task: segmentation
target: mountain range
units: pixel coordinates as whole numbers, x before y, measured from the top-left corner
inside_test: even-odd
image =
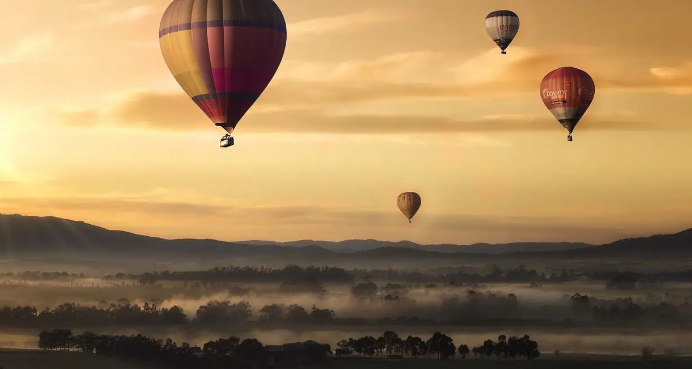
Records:
[[[460,253],[487,254],[491,255],[509,253],[525,252],[548,251],[559,251],[596,246],[587,243],[555,242],[521,242],[498,244],[477,243],[469,245],[447,244],[428,244],[424,245],[408,241],[383,241],[371,239],[353,239],[355,240],[331,241],[305,240],[284,242],[253,240],[245,241],[238,241],[242,244],[261,246],[267,245],[303,247],[310,246],[318,246],[330,250],[340,252],[356,252],[372,250],[383,247],[394,248],[406,248],[421,249],[427,251],[434,251],[442,253]]]
[[[584,243],[570,243],[528,242],[501,244],[444,245],[422,245],[407,241],[394,242],[373,240],[348,240],[339,242],[306,240],[290,242],[257,241],[229,242],[207,239],[168,239],[146,236],[118,230],[110,230],[83,222],[59,218],[0,214],[0,258],[42,257],[69,258],[110,257],[125,258],[138,257],[198,259],[203,258],[230,259],[242,257],[268,257],[288,260],[323,261],[338,259],[380,259],[387,260],[424,258],[428,259],[473,258],[483,257],[498,258],[626,258],[672,258],[678,260],[692,257],[692,229],[673,234],[626,239],[602,245],[592,245]]]

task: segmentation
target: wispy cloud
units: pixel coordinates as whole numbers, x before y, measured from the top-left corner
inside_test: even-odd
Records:
[[[20,39],[14,46],[7,50],[3,51],[0,50],[0,65],[5,64],[21,62],[35,62],[42,61],[42,57],[48,52],[53,51],[55,47],[56,38],[52,33],[47,32],[33,35]]]
[[[540,103],[535,104],[543,114],[539,115],[468,117],[455,117],[426,114],[402,114],[376,115],[369,113],[333,114],[334,109],[345,111],[350,106],[402,99],[413,100],[440,99],[452,101],[471,97],[497,98],[536,95],[538,83],[547,72],[568,61],[570,55],[517,47],[510,58],[498,58],[496,49],[489,49],[460,63],[443,53],[427,50],[396,54],[369,60],[353,60],[329,66],[325,64],[290,62],[280,68],[285,68],[243,120],[242,131],[264,133],[280,132],[303,133],[396,135],[416,133],[491,132],[539,131],[554,129],[556,124]],[[139,126],[157,130],[176,131],[195,130],[207,119],[183,92],[165,93],[150,91],[139,91],[109,104],[105,109],[86,109],[74,112],[54,111],[50,114],[73,126],[90,126],[100,124]],[[580,130],[616,130],[620,131],[686,129],[679,125],[656,123],[640,118],[635,112],[605,116],[591,111],[580,124]],[[659,82],[643,81],[637,85],[630,81],[630,88],[665,86],[665,76],[685,74],[677,70],[659,71]],[[607,79],[600,79],[598,71],[591,71],[599,89],[618,88],[623,87]]]
[[[373,135],[438,134],[463,133],[509,132],[543,131],[556,129],[557,124],[548,113],[539,116],[525,115],[494,115],[472,120],[430,115],[415,115],[334,114],[318,109],[297,109],[293,110],[266,111],[249,114],[243,121],[243,132],[256,133],[303,133]],[[105,111],[93,110],[86,110],[71,112],[54,111],[50,113],[53,117],[59,117],[65,124],[85,127],[103,124],[144,127],[156,130],[173,131],[199,130],[206,118],[183,93],[172,94],[149,92],[143,92],[129,98]],[[619,131],[681,129],[686,127],[655,124],[632,114],[618,115],[600,115],[592,113],[580,123],[580,131],[591,130],[615,130]]]
[[[108,26],[121,23],[134,22],[141,20],[149,16],[155,15],[154,9],[148,5],[139,5],[122,10],[109,12],[105,15],[96,17],[75,25],[74,30],[82,30],[86,28]]]
[[[687,95],[692,94],[692,62],[686,62],[677,67],[658,67],[650,68],[649,72],[662,84],[666,86],[669,93]]]
[[[401,18],[402,15],[389,12],[382,12],[371,9],[369,10],[342,15],[329,17],[324,17],[288,24],[287,28],[290,36],[299,35],[316,35],[338,31],[352,30],[363,26],[385,22],[393,21]]]
[[[656,77],[662,80],[668,81],[672,81],[677,79],[681,79],[686,80],[692,78],[692,62],[684,63],[677,67],[658,67],[650,68],[650,73]]]
[[[100,0],[98,1],[94,1],[81,3],[75,6],[77,7],[75,8],[88,10],[101,9],[110,6],[114,4],[114,2],[110,0]]]

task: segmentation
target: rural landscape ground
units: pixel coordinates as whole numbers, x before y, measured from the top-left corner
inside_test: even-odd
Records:
[[[549,244],[523,244],[482,253],[494,245],[465,246],[441,245],[434,252],[421,245],[381,243],[376,240],[292,245],[255,241],[246,244],[201,240],[165,240],[112,231],[60,219],[8,216],[15,229],[11,240],[0,239],[0,348],[0,365],[3,369],[44,368],[214,368],[229,367],[422,368],[686,368],[692,366],[692,270],[688,248],[692,232],[619,241],[608,245],[561,244],[552,252]],[[53,236],[65,249],[58,258],[28,229],[49,224]],[[632,251],[617,256],[623,244]]]
[[[398,360],[350,358],[342,359],[330,359],[318,365],[322,369],[396,369],[451,368],[490,369],[514,368],[557,369],[581,369],[585,367],[596,369],[605,369],[626,368],[630,369],[649,368],[666,368],[675,369],[689,368],[692,364],[692,359],[686,358],[658,358],[643,362],[639,357],[630,357],[599,355],[567,354],[557,358],[547,358],[528,363],[522,361],[472,360],[457,360],[447,361],[425,360]],[[78,353],[60,353],[31,350],[0,350],[0,360],[4,368],[23,369],[49,368],[54,369],[92,368],[113,369],[152,369],[153,365],[146,363],[141,363]]]

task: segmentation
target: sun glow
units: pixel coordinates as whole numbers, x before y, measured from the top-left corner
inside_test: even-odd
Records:
[[[12,146],[14,134],[13,126],[10,122],[10,119],[6,116],[0,115],[0,181],[4,180],[7,181],[16,181],[18,176],[14,170],[12,164]]]

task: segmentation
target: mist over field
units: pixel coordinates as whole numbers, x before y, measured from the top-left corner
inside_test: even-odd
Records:
[[[492,282],[454,283],[454,273],[478,273],[480,279],[489,278],[501,264],[467,263],[418,271],[374,270],[356,269],[352,273],[354,280],[343,282],[292,279],[261,282],[244,281],[216,282],[203,271],[185,274],[155,274],[159,279],[146,280],[150,273],[128,275],[132,269],[112,275],[90,275],[80,271],[55,273],[46,269],[20,274],[5,273],[0,279],[0,306],[35,306],[38,312],[67,303],[102,309],[117,305],[155,305],[160,309],[180,308],[193,323],[170,326],[98,326],[78,325],[67,327],[77,332],[89,330],[104,334],[139,334],[202,346],[206,342],[229,336],[256,338],[265,345],[311,340],[335,345],[339,340],[370,335],[376,337],[386,330],[392,330],[403,336],[412,335],[427,337],[438,331],[450,336],[456,344],[478,345],[487,339],[495,339],[500,335],[528,335],[539,343],[542,352],[637,355],[643,346],[649,346],[661,352],[692,353],[692,334],[689,326],[635,321],[623,325],[594,320],[587,307],[586,314],[576,311],[575,295],[588,295],[590,307],[635,304],[651,308],[664,303],[685,307],[692,298],[692,283],[683,281],[642,282],[634,288],[620,289],[608,287],[609,282],[578,275],[568,282]],[[309,313],[313,308],[331,310],[336,320],[330,323],[293,324],[288,320],[272,323],[263,322],[263,308],[275,304],[287,309],[297,304]],[[211,326],[194,323],[198,309],[213,301],[228,302],[232,307],[248,303],[249,316],[241,321],[221,321]],[[41,327],[12,326],[0,329],[0,348],[34,348]],[[536,272],[518,264],[502,273],[523,273],[538,278],[547,271],[558,276],[557,267],[534,263],[544,268]],[[372,283],[377,290],[366,298],[353,292]],[[584,265],[571,273],[589,273],[600,268]],[[404,323],[393,320],[400,317],[417,317],[418,323]],[[357,321],[342,325],[349,319],[362,319],[379,322],[374,326]],[[461,319],[465,323],[440,323]],[[410,282],[411,277],[428,281]],[[290,266],[291,270],[304,270],[297,266]],[[387,274],[397,281],[386,281]]]
[[[557,243],[530,243],[507,245],[486,254],[477,251],[493,245],[473,245],[475,252],[463,253],[464,246],[407,244],[405,248],[374,240],[346,241],[362,249],[344,251],[340,242],[320,245],[246,245],[207,240],[164,240],[59,221],[54,226],[82,227],[82,231],[103,238],[102,246],[82,245],[79,253],[63,254],[37,244],[0,260],[0,348],[75,351],[129,352],[136,356],[142,347],[150,347],[154,356],[167,351],[162,360],[192,359],[187,365],[195,368],[194,353],[229,363],[247,357],[262,361],[268,355],[286,363],[296,360],[322,360],[332,355],[335,360],[344,356],[391,358],[469,355],[477,360],[518,358],[553,361],[561,354],[604,355],[679,358],[692,354],[692,269],[688,246],[692,231],[635,239],[626,239],[599,246]],[[279,355],[276,346],[289,353]]]
[[[296,304],[309,308],[314,305],[336,311],[339,317],[352,317],[375,318],[405,316],[415,316],[427,318],[439,317],[445,300],[456,298],[463,302],[468,298],[469,287],[452,287],[442,286],[431,288],[420,286],[396,290],[405,300],[396,301],[376,300],[363,301],[352,296],[349,285],[324,285],[329,294],[322,295],[310,293],[281,293],[279,285],[265,284],[234,284],[227,288],[187,288],[177,285],[165,287],[141,287],[134,281],[116,282],[94,277],[69,281],[14,282],[0,281],[0,306],[29,305],[40,307],[53,307],[66,302],[71,302],[89,306],[117,302],[123,298],[133,305],[156,302],[160,308],[180,307],[189,313],[212,300],[236,302],[247,301],[253,307],[255,320],[259,315],[258,310],[266,305],[277,304],[291,305]],[[530,288],[528,284],[483,284],[472,289],[478,292],[488,292],[501,298],[511,294],[515,295],[521,308],[523,318],[546,318],[547,306],[555,310],[555,319],[562,319],[560,313],[566,311],[570,305],[569,297],[577,293],[604,300],[632,297],[636,301],[661,302],[669,295],[689,293],[692,288],[684,283],[671,283],[658,290],[634,291],[614,291],[605,289],[601,282],[544,285],[540,288]],[[227,291],[233,287],[241,290],[233,292]]]

